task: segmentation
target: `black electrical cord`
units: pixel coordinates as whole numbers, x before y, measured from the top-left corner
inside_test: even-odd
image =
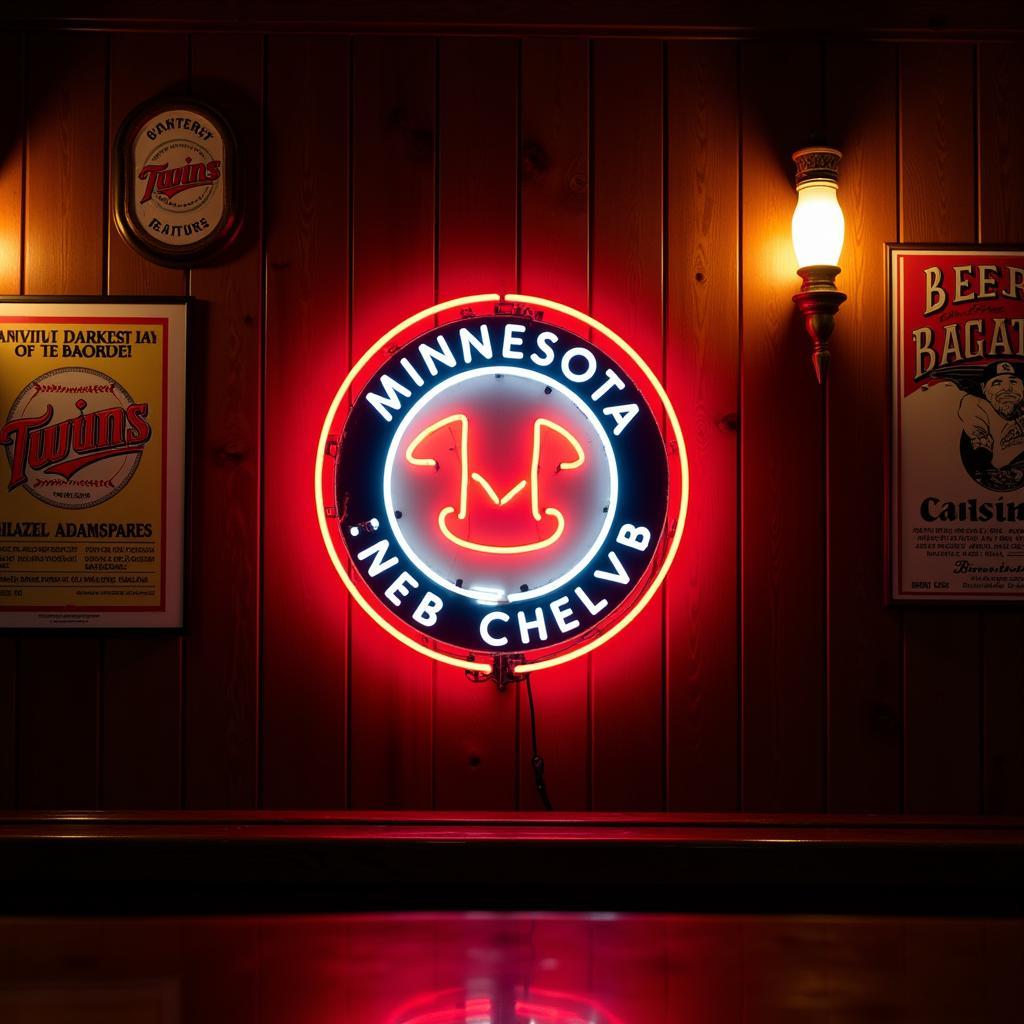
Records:
[[[537,744],[536,717],[530,677],[528,673],[523,676],[525,682],[529,705],[530,715],[532,753],[532,762],[536,788],[544,807],[548,812],[553,810],[549,795],[547,791],[544,774],[544,761],[538,752]]]

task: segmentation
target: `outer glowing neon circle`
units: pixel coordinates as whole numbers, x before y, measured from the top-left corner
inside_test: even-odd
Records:
[[[329,555],[351,596],[372,619],[407,648],[472,673],[489,673],[493,657],[511,656],[515,673],[537,672],[588,654],[623,630],[647,605],[668,573],[679,547],[688,497],[687,463],[680,424],[661,382],[625,340],[589,316],[562,304],[530,296],[489,294],[464,297],[427,308],[394,327],[363,354],[340,386],[324,421],[316,457],[315,500],[320,530]],[[662,407],[656,415],[647,402],[651,392]],[[584,340],[593,331],[611,347]]]

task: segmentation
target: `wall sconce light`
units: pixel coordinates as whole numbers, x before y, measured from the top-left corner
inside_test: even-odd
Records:
[[[835,288],[835,280],[840,271],[838,264],[844,239],[844,217],[837,198],[839,161],[842,155],[838,149],[822,146],[812,146],[795,151],[797,204],[792,218],[792,236],[802,287],[793,298],[804,317],[806,327],[814,343],[812,358],[819,383],[823,382],[827,373],[829,357],[827,343],[833,331],[835,314],[847,296]]]

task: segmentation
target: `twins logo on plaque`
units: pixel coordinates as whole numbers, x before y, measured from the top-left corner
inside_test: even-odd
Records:
[[[136,110],[122,125],[116,147],[119,163],[114,209],[117,227],[124,238],[151,260],[171,266],[189,266],[221,253],[236,237],[240,228],[238,168],[234,139],[227,124],[211,107],[192,100],[164,100]]]
[[[993,248],[890,245],[890,271],[893,444],[891,492],[892,586],[894,599],[977,601],[1019,600],[1024,590],[1024,251]]]

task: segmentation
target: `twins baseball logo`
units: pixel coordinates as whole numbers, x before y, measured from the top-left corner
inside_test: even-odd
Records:
[[[220,161],[211,159],[209,154],[196,144],[190,144],[195,154],[185,157],[182,164],[172,167],[167,160],[160,162],[147,162],[137,175],[145,184],[139,201],[140,205],[155,200],[164,209],[190,209],[195,203],[175,199],[182,193],[202,189],[200,200],[205,201],[214,184],[220,177]],[[159,151],[151,157],[156,160],[163,154]],[[193,162],[195,155],[199,157],[198,162]]]
[[[362,387],[339,434],[331,433],[341,405],[337,399],[325,427],[325,457],[333,461],[334,479],[317,477],[323,502],[321,522],[332,558],[378,620],[424,653],[468,668],[501,656],[522,663],[543,651],[549,659],[598,639],[609,622],[632,605],[651,579],[666,528],[671,490],[669,456],[659,422],[630,370],[606,350],[530,305],[497,301],[489,308],[463,306],[459,320],[432,328],[391,350]],[[343,572],[342,553],[352,570]],[[447,649],[464,656],[442,656]]]
[[[10,469],[8,492],[20,488],[47,504],[58,508],[81,509],[99,505],[123,489],[137,469],[146,445],[152,438],[148,404],[135,402],[121,384],[103,373],[85,367],[63,367],[43,374],[28,384],[16,398],[0,431],[0,443],[5,447]]]

